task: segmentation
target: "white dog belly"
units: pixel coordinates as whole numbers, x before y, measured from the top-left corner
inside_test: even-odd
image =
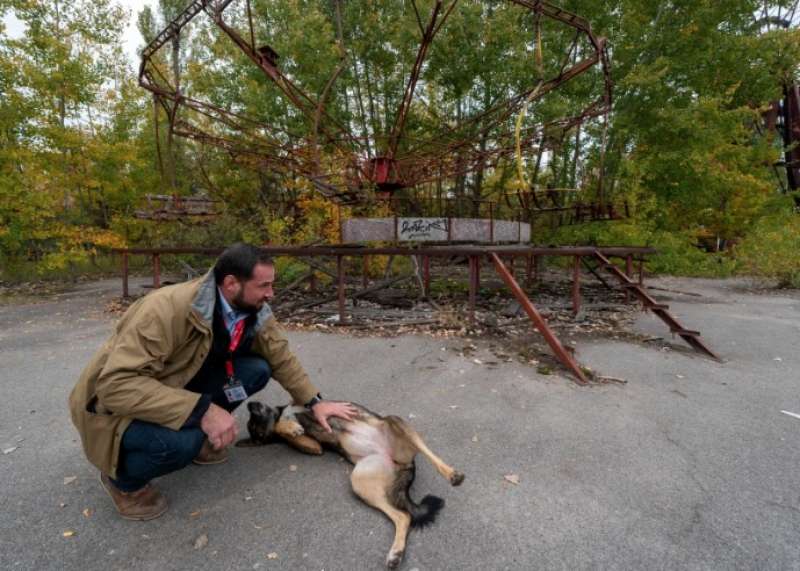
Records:
[[[382,429],[363,422],[356,421],[347,425],[346,432],[340,436],[340,441],[341,445],[349,454],[355,463],[362,458],[376,454],[386,458],[391,462],[391,453],[389,441]]]

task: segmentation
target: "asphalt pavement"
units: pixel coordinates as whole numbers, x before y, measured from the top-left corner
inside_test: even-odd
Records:
[[[612,339],[578,342],[577,359],[603,374],[628,381],[580,388],[564,374],[540,376],[535,368],[518,362],[496,362],[484,341],[473,339],[478,353],[462,356],[463,339],[422,337],[362,338],[313,332],[290,332],[292,346],[326,397],[357,401],[376,411],[408,417],[433,449],[467,476],[461,488],[451,488],[421,456],[412,493],[418,499],[431,492],[447,503],[435,525],[409,535],[405,571],[524,569],[800,569],[799,419],[780,411],[800,414],[800,293],[755,289],[745,280],[716,281],[662,278],[653,293],[671,306],[687,328],[700,330],[706,343],[725,359],[721,364],[683,350],[660,321],[643,313],[635,330],[670,342],[635,343]],[[84,365],[110,332],[114,319],[102,310],[120,286],[115,280],[83,284],[71,292],[0,307],[0,507],[0,569],[126,570],[241,569],[344,570],[381,569],[394,532],[385,516],[359,502],[349,490],[349,466],[333,454],[309,458],[282,446],[232,449],[229,463],[217,466],[193,466],[155,482],[171,503],[167,514],[149,523],[120,520],[82,452],[67,412],[67,396]],[[285,403],[287,395],[274,383],[257,399]],[[237,415],[244,432],[245,407]],[[208,544],[195,548],[202,535]]]

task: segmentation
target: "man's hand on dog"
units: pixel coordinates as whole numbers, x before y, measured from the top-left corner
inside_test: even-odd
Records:
[[[238,426],[234,417],[224,409],[212,403],[204,415],[201,420],[201,428],[208,437],[208,439],[213,448],[217,450],[223,449],[233,443],[238,434]]]
[[[327,421],[329,417],[338,417],[348,421],[353,420],[358,416],[358,411],[351,403],[345,402],[322,401],[314,405],[311,410],[318,424],[327,432],[333,432]]]

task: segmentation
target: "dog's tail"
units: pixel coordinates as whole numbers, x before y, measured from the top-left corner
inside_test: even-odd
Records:
[[[390,493],[391,503],[397,508],[408,512],[411,516],[411,526],[421,528],[433,523],[439,511],[444,507],[445,501],[441,498],[431,495],[426,495],[418,504],[411,498],[410,489],[415,478],[416,467],[413,461],[410,466],[398,471]]]
[[[444,507],[445,501],[439,497],[431,495],[426,495],[418,505],[409,500],[409,512],[412,518],[411,523],[412,527],[422,528],[434,522],[439,511]]]

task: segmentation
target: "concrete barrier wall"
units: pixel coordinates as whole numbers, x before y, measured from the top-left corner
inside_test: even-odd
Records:
[[[499,242],[526,243],[530,241],[530,224],[511,221],[467,218],[359,218],[345,220],[342,226],[342,239],[343,243],[379,241],[422,242],[442,242],[451,241],[484,243]]]

